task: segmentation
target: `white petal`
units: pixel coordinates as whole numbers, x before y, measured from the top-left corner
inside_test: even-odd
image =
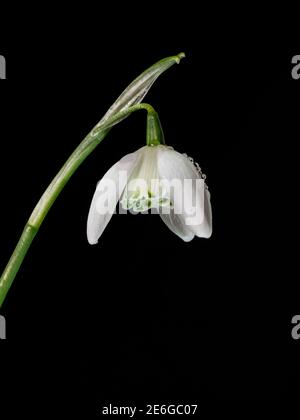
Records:
[[[162,178],[170,179],[171,178],[180,177],[183,179],[188,178],[193,179],[198,176],[196,169],[187,157],[180,153],[176,151],[172,148],[167,146],[157,146],[158,154],[158,167],[159,173]]]
[[[181,188],[182,192],[171,196],[174,201],[174,207],[175,213],[184,215],[186,225],[198,225],[202,223],[204,216],[204,183],[192,162],[185,156],[168,147],[160,147],[158,154],[158,171],[160,178],[167,180],[176,187],[176,182]],[[171,193],[175,191],[180,191],[180,188],[172,188]]]
[[[88,216],[87,225],[87,236],[89,244],[96,244],[98,240],[111,218],[117,203],[126,185],[126,183],[132,172],[140,154],[136,152],[124,156],[121,160],[111,167],[98,184],[92,200]]]
[[[181,215],[175,214],[173,210],[171,210],[170,214],[166,214],[160,213],[160,215],[165,224],[168,226],[171,231],[177,235],[186,242],[188,242],[192,240],[194,236],[194,233],[190,230],[188,226],[186,226],[183,218]]]
[[[190,226],[191,230],[195,233],[195,235],[199,237],[208,238],[211,236],[212,232],[212,213],[210,199],[210,195],[209,191],[205,188],[204,197],[204,218],[202,223],[198,225],[192,226]]]

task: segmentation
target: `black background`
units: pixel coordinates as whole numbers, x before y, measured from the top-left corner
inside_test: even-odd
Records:
[[[70,14],[40,12],[41,16],[12,25],[15,15],[2,16],[0,52],[7,59],[7,80],[0,82],[1,105],[0,127],[1,149],[1,216],[0,263],[4,267],[30,213],[45,188],[69,155],[133,78],[158,59],[184,51],[187,58],[178,66],[174,66],[158,79],[146,98],[159,112],[167,143],[179,151],[193,157],[206,173],[212,199],[214,233],[209,240],[197,239],[185,244],[165,227],[158,216],[122,215],[113,217],[96,247],[88,245],[85,234],[87,213],[97,181],[120,157],[145,145],[145,116],[143,112],[134,115],[117,126],[75,174],[51,210],[34,242],[1,310],[7,321],[7,340],[1,342],[1,407],[7,406],[9,419],[17,410],[35,415],[52,412],[70,418],[77,413],[82,418],[96,418],[105,404],[139,404],[142,408],[148,403],[198,403],[200,414],[207,407],[237,406],[250,407],[260,402],[292,405],[299,396],[299,343],[291,338],[291,318],[299,312],[299,282],[295,269],[297,259],[294,245],[297,235],[294,212],[298,191],[295,181],[298,173],[297,144],[299,137],[299,102],[300,82],[291,78],[291,58],[300,52],[292,32],[283,29],[283,18],[271,26],[272,19],[252,20],[243,12],[230,20],[212,15],[193,15],[193,11],[173,10],[165,22],[156,9],[146,22],[142,9],[138,18],[99,14],[95,8],[77,18]]]

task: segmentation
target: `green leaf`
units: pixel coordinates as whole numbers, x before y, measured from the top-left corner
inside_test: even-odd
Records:
[[[173,65],[176,63],[179,64],[181,59],[185,57],[185,53],[181,53],[177,55],[165,58],[159,61],[150,67],[146,70],[131,83],[123,92],[113,104],[106,113],[96,126],[95,128],[100,126],[113,116],[121,111],[123,111],[128,108],[141,102],[149,90],[152,85],[159,76]],[[120,123],[120,120],[116,121]]]

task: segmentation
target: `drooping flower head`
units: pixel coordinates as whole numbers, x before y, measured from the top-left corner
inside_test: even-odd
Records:
[[[137,212],[158,212],[165,223],[171,230],[186,242],[191,240],[196,236],[208,238],[212,232],[212,220],[210,200],[210,195],[204,181],[204,177],[198,165],[185,154],[180,154],[171,147],[165,145],[164,136],[158,115],[150,105],[144,104],[147,111],[147,145],[124,157],[109,170],[98,184],[90,208],[87,226],[87,236],[90,244],[95,244],[103,232],[116,208],[118,201],[123,210]]]
[[[186,242],[191,241],[194,236],[207,238],[211,236],[212,230],[212,219],[210,199],[210,195],[200,170],[186,155],[179,153],[172,148],[165,145],[145,146],[132,153],[125,156],[109,170],[98,184],[90,208],[87,226],[87,236],[90,244],[96,244],[111,218],[119,201],[123,210],[129,210],[135,212],[158,212],[165,223],[171,230]]]

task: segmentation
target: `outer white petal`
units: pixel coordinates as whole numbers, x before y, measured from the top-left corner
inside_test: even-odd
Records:
[[[168,147],[160,147],[158,153],[158,171],[160,178],[167,180],[175,185],[176,181],[182,184],[182,196],[173,196],[175,213],[182,214],[189,228],[193,225],[197,225],[201,224],[204,218],[204,182],[200,177],[198,172],[192,162],[185,156]],[[195,211],[193,217],[191,211]]]
[[[202,223],[198,225],[194,226],[190,226],[191,230],[195,233],[195,235],[199,237],[208,238],[211,236],[212,232],[212,213],[210,199],[210,195],[209,191],[205,188],[204,197],[204,218]]]
[[[121,160],[111,167],[97,185],[91,204],[88,216],[87,225],[87,236],[89,244],[96,244],[98,240],[111,218],[117,203],[121,195],[140,155],[138,150],[137,152],[126,155]],[[100,200],[102,203],[107,202],[109,205],[106,210],[102,206],[101,211],[99,206]],[[108,188],[110,184],[112,188]]]
[[[184,219],[181,215],[175,214],[173,210],[171,210],[170,214],[164,214],[160,213],[160,215],[165,224],[169,227],[169,229],[177,235],[186,242],[187,242],[191,241],[194,237],[194,233],[186,226]]]

